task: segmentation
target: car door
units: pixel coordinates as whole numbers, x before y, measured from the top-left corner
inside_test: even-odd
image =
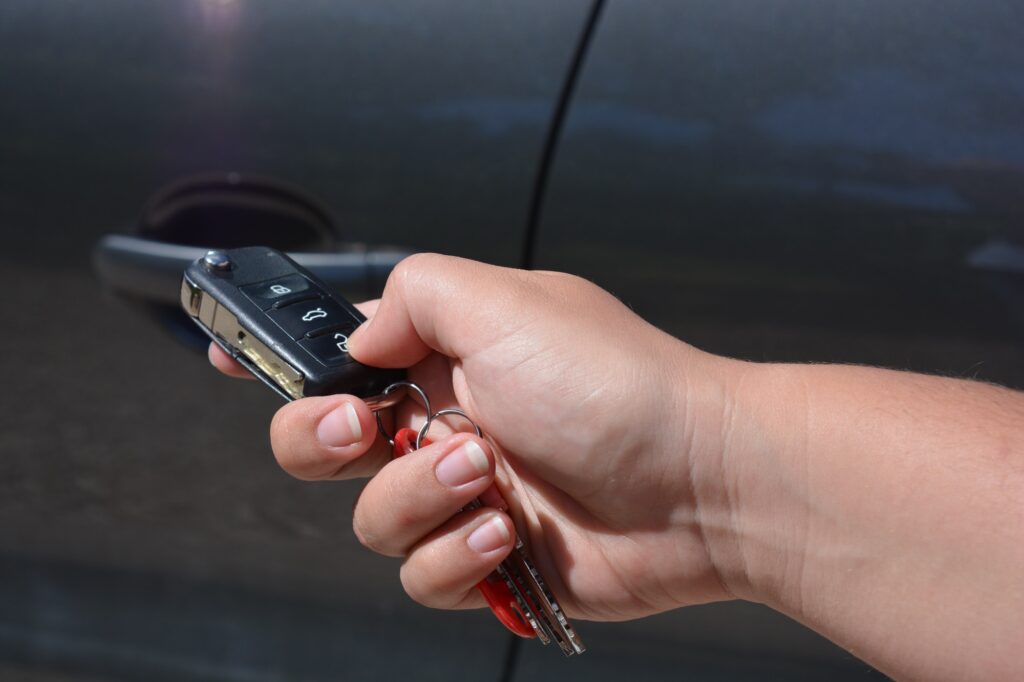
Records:
[[[488,613],[435,613],[412,603],[400,589],[397,562],[372,555],[353,540],[349,519],[359,483],[311,484],[289,479],[274,463],[265,434],[279,399],[260,386],[218,377],[201,355],[178,341],[156,304],[165,294],[140,265],[213,244],[147,227],[151,194],[185,176],[190,188],[216,170],[226,184],[260,175],[264,186],[301,188],[288,201],[311,195],[335,214],[328,242],[314,244],[329,262],[389,245],[404,250],[437,250],[505,264],[518,263],[537,157],[588,4],[583,2],[492,4],[316,1],[288,3],[199,0],[165,3],[10,0],[0,6],[0,219],[5,293],[4,367],[7,384],[0,423],[0,673],[3,679],[410,679],[497,678],[502,674],[509,637]],[[93,246],[111,231],[123,236],[102,242],[102,272],[134,300],[105,295],[90,264]],[[295,234],[259,231],[260,241],[287,246]]]
[[[696,1],[683,3],[607,1],[585,58],[553,161],[533,252],[537,267],[578,273],[607,288],[649,321],[708,351],[759,361],[863,363],[973,378],[1024,388],[1024,235],[1019,187],[1024,174],[1024,44],[1019,40],[1020,8],[1004,2],[901,3]],[[700,679],[846,679],[870,675],[870,668],[797,624],[760,606],[734,603],[692,608],[637,623],[589,628],[592,656],[556,667],[525,650],[520,680],[573,673],[609,680],[630,674],[645,679],[678,679],[684,669]]]

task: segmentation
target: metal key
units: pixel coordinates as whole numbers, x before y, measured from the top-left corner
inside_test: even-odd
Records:
[[[249,371],[287,400],[343,392],[360,396],[377,414],[378,425],[385,436],[379,410],[395,404],[411,393],[420,397],[429,417],[419,432],[403,428],[391,442],[398,457],[420,448],[432,421],[442,415],[457,415],[470,419],[460,410],[452,408],[432,413],[425,391],[405,378],[404,370],[371,368],[353,360],[347,350],[348,335],[365,319],[360,312],[284,254],[264,246],[210,252],[185,271],[181,291],[181,305],[210,338]],[[514,550],[495,572],[478,585],[498,619],[520,637],[535,637],[545,644],[555,641],[566,655],[581,654],[585,648],[535,567],[517,533]],[[494,486],[482,496],[490,506],[508,508]],[[478,499],[466,508],[483,506]]]
[[[348,352],[348,336],[366,319],[355,307],[281,252],[265,247],[256,246],[211,252],[191,265],[184,273],[181,288],[181,306],[202,330],[230,356],[285,399],[348,393],[360,397],[375,410],[402,400],[404,392],[384,393],[384,389],[405,378],[404,370],[369,367],[354,360]]]
[[[535,637],[546,645],[553,640],[567,657],[582,653],[587,649],[567,618],[530,557],[524,544],[517,531],[513,550],[492,575],[477,585],[498,619],[512,632],[522,637]],[[431,442],[424,435],[437,416],[458,415],[470,421],[480,436],[480,429],[459,409],[445,409],[430,415],[418,434],[411,429],[401,429],[393,439],[395,456],[403,456]],[[494,485],[483,496],[504,512],[507,507]],[[485,506],[478,497],[465,506],[468,511]]]

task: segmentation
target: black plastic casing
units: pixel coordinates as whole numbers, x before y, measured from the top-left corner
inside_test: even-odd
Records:
[[[269,247],[254,246],[217,251],[227,257],[230,266],[224,269],[211,268],[201,258],[189,266],[184,273],[184,286],[199,290],[232,313],[243,330],[260,341],[282,361],[304,377],[302,397],[345,393],[365,399],[382,396],[389,385],[406,378],[405,370],[375,368],[359,363],[346,354],[347,361],[328,364],[317,359],[271,319],[263,308],[241,289],[296,274],[306,278],[324,299],[341,307],[353,317],[353,328],[367,319],[353,305],[333,292],[320,280],[282,253]],[[288,400],[294,399],[235,347],[204,324],[190,308],[184,294],[182,304],[198,325],[217,344],[258,378]]]

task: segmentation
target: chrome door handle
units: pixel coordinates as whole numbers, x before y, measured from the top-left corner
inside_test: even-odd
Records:
[[[115,292],[143,301],[162,304],[177,305],[182,274],[186,267],[206,253],[207,248],[166,243],[135,236],[111,234],[104,237],[97,243],[93,255],[94,267],[103,284]],[[356,300],[379,295],[391,270],[412,251],[393,248],[369,248],[359,245],[355,245],[348,250],[333,252],[292,252],[288,255],[339,293]]]

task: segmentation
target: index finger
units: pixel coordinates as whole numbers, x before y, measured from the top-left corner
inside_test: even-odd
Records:
[[[477,349],[486,346],[504,333],[500,322],[517,319],[521,301],[517,297],[525,281],[522,271],[440,254],[418,253],[399,263],[389,277],[378,309],[372,319],[350,335],[349,345],[356,360],[374,366],[395,368],[413,366],[434,350],[453,358],[468,358]]]
[[[240,364],[232,358],[221,348],[215,343],[211,342],[208,348],[208,359],[213,366],[222,373],[232,377],[246,379],[254,379],[255,377],[246,369]]]

